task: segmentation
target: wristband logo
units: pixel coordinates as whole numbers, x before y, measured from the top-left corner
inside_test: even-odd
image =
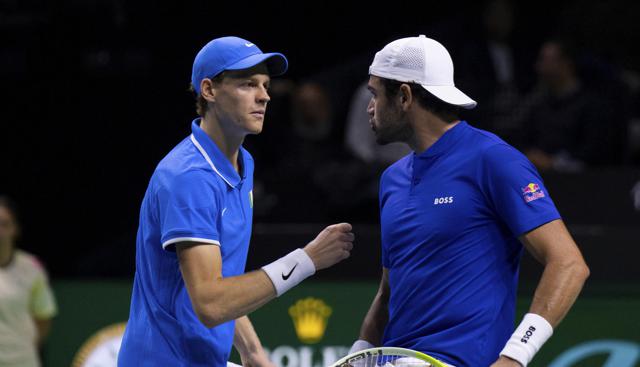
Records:
[[[329,318],[333,310],[323,300],[310,297],[303,299],[299,300],[293,305],[288,310],[293,322],[295,328],[296,334],[300,341],[306,344],[313,344],[317,343],[323,338]]]
[[[523,343],[527,344],[529,339],[530,339],[536,329],[534,326],[530,326],[528,330],[526,331],[524,336],[522,337],[520,341]]]
[[[285,281],[289,279],[289,278],[292,274],[296,268],[298,264],[297,262],[293,267],[288,274],[284,275],[286,274],[282,273],[282,279]]]

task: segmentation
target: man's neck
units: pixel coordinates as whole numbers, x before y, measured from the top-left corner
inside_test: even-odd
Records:
[[[0,245],[0,267],[4,267],[8,265],[11,261],[13,257],[14,250],[14,246],[12,244],[8,243],[3,243],[1,244]]]
[[[459,120],[449,123],[448,123],[430,113],[425,113],[420,116],[413,125],[414,134],[412,140],[408,142],[409,146],[414,150],[417,155],[419,155],[428,149],[450,129],[457,125],[461,121]]]
[[[213,114],[209,113],[202,118],[200,125],[201,129],[213,140],[216,145],[230,162],[238,173],[240,169],[238,162],[239,149],[244,140],[244,136],[235,135],[225,130],[217,120]]]

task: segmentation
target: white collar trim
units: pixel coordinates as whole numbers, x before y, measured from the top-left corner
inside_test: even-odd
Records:
[[[195,146],[200,152],[211,167],[217,175],[219,175],[230,187],[235,188],[235,186],[230,183],[218,170],[215,166],[207,153],[197,140],[193,134],[191,134],[190,138],[193,143]]]

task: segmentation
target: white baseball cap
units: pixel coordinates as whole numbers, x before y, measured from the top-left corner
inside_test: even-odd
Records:
[[[419,84],[439,99],[447,103],[469,109],[473,108],[478,104],[454,86],[454,69],[452,60],[446,48],[438,42],[423,35],[399,39],[388,44],[381,50],[377,52],[369,69],[369,74],[384,78],[403,82]]]

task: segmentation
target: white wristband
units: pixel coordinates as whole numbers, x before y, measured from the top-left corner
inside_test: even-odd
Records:
[[[500,354],[515,360],[525,367],[532,359],[546,341],[550,338],[553,333],[553,329],[549,322],[542,317],[536,314],[528,313],[524,317],[521,323],[506,344]]]
[[[369,342],[365,340],[356,340],[350,349],[348,353],[349,354],[355,353],[365,349],[374,348],[375,346]]]
[[[262,267],[271,280],[275,288],[278,297],[308,277],[314,274],[316,270],[312,260],[303,249],[296,249],[287,255],[267,265]]]

